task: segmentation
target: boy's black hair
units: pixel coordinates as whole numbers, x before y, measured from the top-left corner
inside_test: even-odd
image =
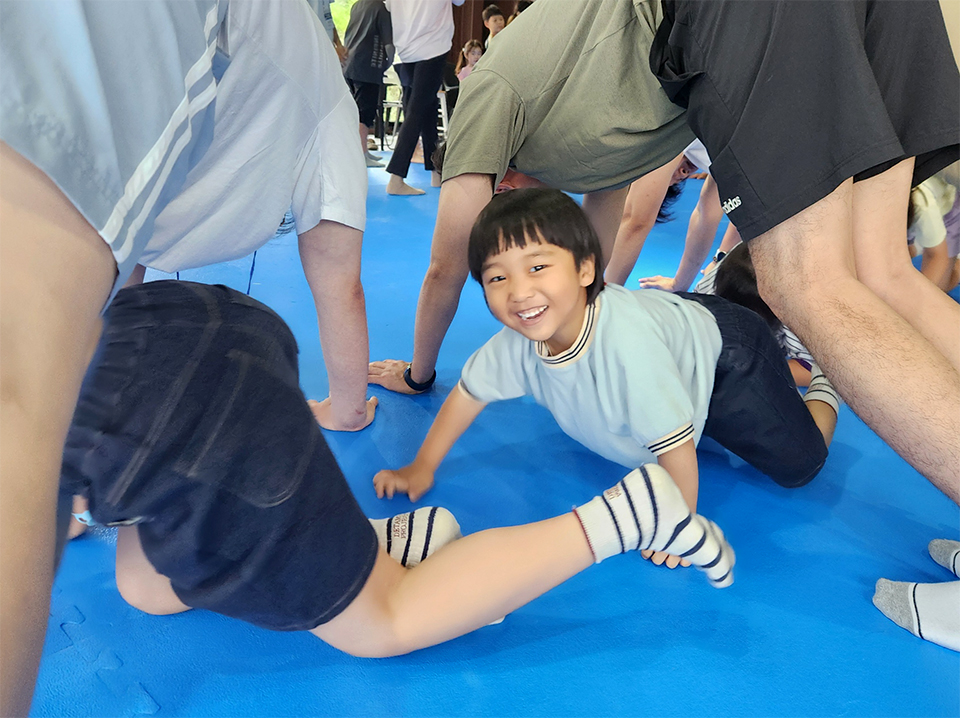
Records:
[[[480,283],[484,263],[491,257],[512,247],[525,247],[528,241],[539,241],[571,251],[578,271],[585,260],[593,258],[595,267],[595,279],[587,288],[587,302],[592,303],[603,289],[602,254],[598,237],[580,206],[568,196],[559,190],[547,188],[523,188],[496,195],[480,214],[471,231],[468,250],[468,263],[472,277]]]
[[[485,6],[482,12],[482,19],[484,23],[488,21],[491,17],[496,16],[503,16],[501,9],[495,4]]]
[[[672,221],[673,215],[671,210],[673,205],[678,201],[681,195],[683,186],[686,180],[683,180],[669,186],[659,209],[655,223],[659,224]]]
[[[758,289],[755,270],[750,257],[747,244],[743,242],[730,251],[717,268],[715,291],[716,295],[740,305],[757,313],[770,327],[776,333],[782,328],[782,323],[760,296]]]

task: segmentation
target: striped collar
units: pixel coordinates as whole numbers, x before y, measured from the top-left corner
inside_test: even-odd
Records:
[[[580,333],[571,347],[558,355],[552,356],[546,342],[541,341],[535,342],[535,347],[538,357],[546,364],[552,366],[562,366],[574,363],[582,357],[590,346],[595,333],[596,319],[599,312],[601,297],[598,296],[594,302],[587,304],[584,318]]]

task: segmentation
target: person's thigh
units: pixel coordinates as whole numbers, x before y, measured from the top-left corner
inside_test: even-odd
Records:
[[[360,590],[373,565],[377,547],[376,535],[360,510],[298,387],[297,346],[287,326],[268,308],[230,289],[179,282],[156,282],[121,291],[107,315],[107,327],[92,370],[86,379],[64,454],[62,485],[90,497],[90,512],[99,523],[137,526],[143,553],[157,573],[167,577],[177,598],[188,606],[208,609],[275,630],[307,630],[337,615]]]
[[[687,298],[701,303],[716,316],[723,341],[704,433],[740,457],[784,487],[792,488],[804,485],[818,473],[826,460],[827,448],[822,435],[797,390],[783,352],[766,323],[754,312],[711,295],[683,294]]]

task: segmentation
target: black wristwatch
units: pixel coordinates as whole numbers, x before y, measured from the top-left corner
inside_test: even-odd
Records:
[[[434,384],[437,376],[436,369],[428,380],[422,383],[419,383],[413,380],[411,376],[411,365],[408,364],[403,374],[403,378],[406,384],[413,390],[418,393],[422,393],[428,391]]]

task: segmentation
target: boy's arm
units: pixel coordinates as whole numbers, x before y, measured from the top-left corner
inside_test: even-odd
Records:
[[[657,456],[658,464],[669,473],[679,488],[691,512],[696,514],[699,482],[697,457],[694,442],[690,439],[682,444]],[[678,565],[689,566],[690,562],[677,556],[661,551],[642,551],[643,557],[649,559],[656,565],[666,564],[668,568],[674,568]]]
[[[368,360],[368,341],[364,294],[360,279],[362,232],[339,223],[325,220],[299,236],[299,251],[303,268],[315,302],[322,348],[330,386],[330,396],[322,402],[310,402],[311,408],[320,425],[328,430],[357,431],[372,423],[377,403],[376,397],[366,400],[366,368]]]
[[[392,498],[395,493],[407,493],[411,501],[416,501],[432,487],[436,469],[457,440],[472,423],[486,405],[470,396],[458,385],[450,393],[442,406],[413,462],[407,466],[397,470],[382,470],[373,479],[378,498]]]

